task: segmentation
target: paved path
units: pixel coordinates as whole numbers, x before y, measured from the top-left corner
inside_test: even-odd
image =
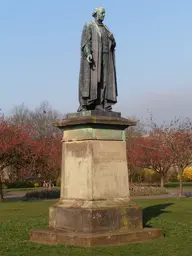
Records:
[[[162,195],[156,195],[142,196],[133,196],[130,198],[137,199],[163,199],[174,198],[178,197],[178,194],[166,194]]]
[[[133,196],[130,198],[135,199],[160,199],[177,198],[179,195],[179,190],[177,189],[172,189],[174,190],[169,189],[168,192],[168,194],[160,195],[142,196]],[[25,198],[26,191],[15,191],[11,192],[6,192],[4,196],[5,201],[17,201],[24,200]],[[185,189],[184,192],[186,196],[192,197],[192,191],[190,190]],[[54,199],[48,199],[51,200],[56,200]],[[40,200],[42,199],[38,199],[36,200]]]
[[[17,192],[9,192],[5,193],[4,197],[5,201],[18,201],[24,199],[26,192],[24,191],[19,191]]]
[[[25,198],[25,196],[26,192],[24,191],[19,191],[17,192],[10,192],[6,193],[4,197],[5,201],[17,201],[24,200]],[[174,193],[174,194],[155,195],[147,196],[132,196],[132,199],[163,199],[174,198],[178,197],[178,193]]]

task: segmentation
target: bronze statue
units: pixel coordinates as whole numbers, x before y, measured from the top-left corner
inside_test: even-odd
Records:
[[[112,111],[112,105],[117,102],[117,81],[116,77],[115,56],[115,51],[116,43],[113,35],[107,27],[103,23],[105,15],[105,9],[101,7],[96,8],[92,15],[95,19],[85,25],[82,33],[81,46],[81,63],[80,67],[79,88],[79,99],[80,105],[78,111],[94,110],[105,111]]]

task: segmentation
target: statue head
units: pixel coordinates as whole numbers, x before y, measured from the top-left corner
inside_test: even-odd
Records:
[[[96,20],[102,22],[104,20],[105,16],[105,9],[102,7],[99,7],[95,8],[95,9],[92,15]]]

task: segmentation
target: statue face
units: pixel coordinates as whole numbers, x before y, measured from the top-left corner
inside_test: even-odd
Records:
[[[99,21],[103,21],[105,17],[105,9],[104,8],[100,8],[97,10],[97,14],[96,19]]]

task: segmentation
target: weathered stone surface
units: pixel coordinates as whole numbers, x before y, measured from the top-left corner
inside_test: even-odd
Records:
[[[61,194],[61,198],[68,199],[76,198],[77,199],[94,200],[116,198],[129,198],[128,172],[127,167],[126,143],[122,141],[111,141],[89,140],[85,141],[67,142],[63,142],[63,159],[65,159],[62,167]]]
[[[125,134],[124,129],[137,123],[134,121],[123,118],[108,116],[81,116],[70,117],[54,124],[63,131],[62,151],[61,186],[61,194],[60,199],[56,205],[50,207],[49,216],[49,229],[34,231],[30,233],[30,240],[35,242],[49,244],[62,244],[88,247],[92,246],[113,245],[118,245],[146,241],[162,236],[162,231],[158,229],[143,229],[142,218],[142,208],[130,201],[127,163]]]
[[[107,246],[120,245],[135,243],[146,242],[163,236],[162,230],[158,229],[148,228],[140,229],[129,230],[125,229],[121,231],[106,232],[94,233],[96,234],[90,233],[85,233],[67,232],[63,230],[59,230],[49,229],[39,230],[31,232],[30,236],[30,240],[37,243],[53,245],[59,244],[79,246],[82,247]]]
[[[86,111],[84,111],[72,113],[68,113],[66,116],[66,118],[76,117],[85,116],[100,116],[115,117],[121,117],[121,113],[120,112],[106,111],[90,110]]]
[[[81,127],[76,129],[66,130],[63,134],[63,141],[72,141],[91,140],[104,140],[121,141],[125,141],[126,137],[125,135],[125,131],[120,130],[116,129],[97,128],[94,127]]]
[[[94,209],[110,207],[114,208],[117,207],[132,206],[133,204],[129,197],[124,197],[126,198],[118,198],[103,200],[91,200],[73,199],[66,199],[60,198],[56,205],[65,207],[70,208],[77,208],[79,207],[83,209]]]
[[[135,229],[140,229],[143,227],[142,222],[142,210],[139,206],[132,202],[130,202],[126,205],[116,204],[116,206],[110,207],[107,206],[107,201],[105,204],[105,208],[97,207],[99,208],[93,208],[69,207],[65,207],[64,201],[63,204],[58,203],[58,204],[50,208],[49,215],[49,227],[56,229],[65,229],[65,231],[92,233],[104,231],[111,231],[124,229],[124,228],[132,230]]]
[[[91,128],[92,127],[98,128],[113,129],[125,130],[127,127],[136,125],[136,121],[127,119],[122,117],[102,116],[77,116],[75,117],[67,118],[57,122],[53,123],[53,125],[64,131],[71,129],[76,129],[82,127],[87,127]]]

